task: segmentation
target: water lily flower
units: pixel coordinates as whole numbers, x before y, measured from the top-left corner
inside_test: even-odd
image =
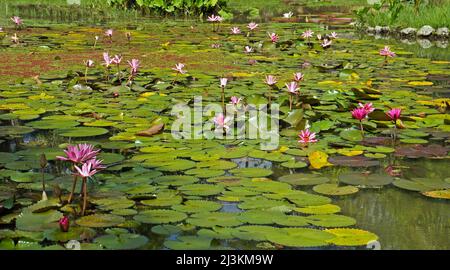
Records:
[[[245,53],[252,53],[253,52],[253,48],[249,46],[245,46],[244,50],[245,48]]]
[[[59,160],[65,161],[69,161],[75,164],[80,164],[92,159],[98,154],[100,150],[95,150],[94,145],[88,144],[79,144],[74,146],[70,145],[69,145],[66,150],[63,150],[67,157],[61,156],[60,156],[55,157]]]
[[[321,42],[321,46],[324,48],[327,48],[331,46],[332,42],[331,40],[325,39],[324,39],[322,43]]]
[[[220,78],[220,87],[222,88],[226,87],[228,79],[226,78]]]
[[[294,73],[294,80],[295,82],[299,82],[303,80],[304,78],[304,74],[303,74],[300,72],[296,73]]]
[[[94,61],[90,59],[89,59],[85,61],[84,62],[85,66],[88,68],[94,67]]]
[[[92,169],[98,170],[107,168],[103,165],[103,160],[99,160],[95,157],[91,159],[86,162],[89,163],[92,165]]]
[[[289,93],[294,94],[298,94],[298,90],[299,90],[297,82],[290,82],[285,84],[287,88]]]
[[[111,39],[113,35],[113,30],[111,29],[107,29],[104,34],[105,34],[105,36],[109,37]]]
[[[303,62],[305,63],[302,63],[301,68],[303,68],[303,69],[311,67],[311,63],[307,61]]]
[[[213,14],[212,15],[207,17],[207,21],[212,22],[220,22],[224,19],[222,17],[217,15],[217,16]]]
[[[384,56],[385,58],[386,60],[387,58],[388,57],[393,57],[397,55],[392,51],[391,51],[389,46],[385,46],[382,50],[379,51],[380,56]]]
[[[127,39],[128,42],[132,41],[131,40],[131,32],[126,32],[125,35]]]
[[[19,42],[19,36],[18,38],[17,33],[16,33],[11,37],[11,41],[16,44],[20,43]]]
[[[19,26],[23,24],[23,22],[21,18],[17,16],[14,16],[10,18],[13,22],[14,24],[15,22],[16,26]]]
[[[113,64],[119,65],[121,62],[123,57],[120,55],[115,55],[111,60],[110,58],[110,62]]]
[[[176,67],[171,69],[175,71],[176,71],[181,74],[185,74],[186,72],[186,71],[182,69],[186,66],[182,63],[179,63],[174,66]]]
[[[76,165],[74,167],[76,170],[75,174],[84,178],[93,176],[94,175],[97,173],[97,170],[93,168],[92,163],[90,162],[85,162],[81,167],[81,168]]]
[[[259,25],[254,22],[250,22],[247,26],[247,28],[251,31],[255,30],[258,26]]]
[[[129,65],[131,70],[130,71],[131,75],[133,76],[137,74],[138,70],[140,67],[140,61],[137,59],[132,59],[131,61],[127,61]]]
[[[276,43],[278,41],[279,37],[276,33],[268,33],[269,38],[270,38],[272,43]]]
[[[298,142],[303,144],[306,145],[310,143],[314,143],[318,141],[316,138],[316,133],[312,132],[307,128],[304,130],[302,130],[298,136],[299,136],[300,140],[298,140]]]
[[[367,114],[368,114],[365,108],[361,107],[357,108],[355,108],[351,113],[353,118],[358,119],[356,120],[362,121],[365,117],[366,119]]]
[[[107,68],[112,64],[112,60],[109,55],[108,52],[104,52],[103,55],[104,63],[101,65],[105,65],[106,69]]]
[[[359,107],[364,109],[366,111],[367,115],[374,111],[375,109],[372,104],[373,103],[365,103],[367,104],[358,103],[358,105]]]
[[[231,119],[230,117],[226,117],[221,113],[216,116],[215,116],[213,120],[216,126],[216,129],[220,129],[219,128],[223,129],[224,128],[227,132],[230,129],[229,124],[229,123]]]
[[[290,11],[286,13],[283,13],[283,18],[291,18],[293,16],[293,12]]]
[[[268,85],[271,86],[275,85],[277,82],[276,77],[272,75],[267,75],[265,78],[264,82]]]
[[[318,40],[321,40],[322,38],[321,34],[317,34],[316,36]]]
[[[307,30],[302,33],[302,37],[306,39],[312,38],[314,33],[312,30],[309,29]]]
[[[337,38],[337,33],[335,32],[331,32],[331,34],[329,36],[330,38],[335,39]]]
[[[366,118],[368,114],[365,108],[363,107],[358,107],[360,108],[355,108],[351,113],[353,118],[359,120],[360,124],[360,128],[362,135],[364,135],[364,131],[362,123],[362,120]]]
[[[235,96],[232,96],[230,99],[230,103],[236,106],[236,105],[240,105],[238,104],[240,103],[242,99]]]
[[[231,33],[234,34],[240,34],[241,32],[240,28],[238,27],[232,27],[231,29]]]
[[[59,218],[58,224],[59,223],[60,230],[63,232],[67,232],[69,231],[70,223],[69,218],[67,216],[63,216],[60,220]]]
[[[3,28],[1,26],[0,28],[0,32],[3,32]]]
[[[215,43],[214,43],[210,45],[212,46],[210,47],[217,49],[221,47],[221,44]]]
[[[394,108],[390,110],[387,113],[388,117],[395,123],[399,118],[400,120],[401,113],[401,109],[399,108]]]

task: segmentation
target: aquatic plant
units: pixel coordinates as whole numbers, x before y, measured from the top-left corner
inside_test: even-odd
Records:
[[[283,18],[287,18],[288,19],[292,17],[293,16],[293,12],[291,11],[290,11],[286,13],[283,13]]]
[[[391,51],[389,46],[385,46],[384,48],[379,51],[379,55],[382,56],[384,56],[384,63],[388,63],[387,62],[388,57],[392,57],[391,58],[396,56],[396,54],[392,51]]]
[[[252,53],[253,52],[253,48],[249,46],[245,46],[244,48],[244,52],[247,53]]]
[[[227,84],[228,80],[227,78],[220,78],[221,97],[222,99],[222,108],[225,113],[225,88]]]
[[[232,27],[231,29],[231,33],[236,35],[241,33],[241,31],[239,27]]]
[[[68,217],[67,216],[63,216],[58,222],[61,232],[68,232],[70,227],[70,221]]]
[[[300,144],[301,142],[303,146],[307,146],[310,143],[314,143],[318,141],[316,138],[316,133],[312,132],[308,129],[304,129],[306,130],[302,130],[298,135],[299,139],[300,138],[298,141]]]
[[[13,23],[15,24],[16,28],[19,28],[23,23],[22,19],[21,18],[17,16],[14,16],[10,18]]]
[[[396,139],[397,135],[396,137],[397,120],[400,119],[401,113],[402,110],[399,108],[392,108],[386,113],[389,118],[390,118],[393,123],[393,127],[392,134],[393,141],[395,144]]]
[[[297,82],[294,81],[294,82],[287,83],[285,84],[287,88],[289,95],[289,107],[291,111],[292,109],[293,101],[293,97],[294,95],[298,95],[298,92],[299,90]]]
[[[351,111],[352,117],[358,120],[360,124],[361,135],[362,134],[364,134],[364,128],[363,130],[362,120],[363,120],[367,117],[368,113],[366,109],[363,107],[359,107],[357,108],[356,108]]]
[[[19,42],[19,36],[18,38],[17,33],[13,33],[15,34],[11,37],[11,41],[15,44],[18,44]]]
[[[231,119],[230,117],[225,117],[223,113],[220,113],[214,117],[213,122],[214,122],[216,127],[216,131],[222,132],[225,130],[227,133],[230,128],[229,123],[230,125]]]
[[[122,56],[120,55],[116,55],[111,59],[111,63],[114,64],[116,64],[118,74],[118,78],[119,82],[121,81],[121,77],[120,64],[122,60]]]
[[[293,74],[294,75],[293,77],[294,81],[298,83],[304,79],[304,74],[300,73],[302,72],[298,72]]]
[[[127,61],[129,65],[130,69],[130,76],[129,76],[127,84],[131,85],[132,82],[134,78],[138,72],[138,71],[140,67],[140,61],[137,59],[131,59],[131,61]]]
[[[309,30],[304,31],[301,36],[302,36],[303,39],[306,39],[307,43],[310,44],[310,40],[313,36],[314,32],[312,30],[308,29]]]
[[[334,32],[334,31],[330,33],[331,34],[327,36],[331,39],[337,39],[337,35],[338,36],[336,32]]]
[[[276,43],[279,39],[279,36],[275,33],[268,33],[268,35],[272,43]]]
[[[128,43],[132,42],[131,41],[131,37],[132,38],[131,32],[126,32],[125,35],[126,38]]]
[[[214,32],[218,31],[220,25],[220,21],[221,23],[223,19],[221,16],[212,14],[212,15],[207,17],[207,21],[212,23],[213,29]]]
[[[239,105],[242,99],[243,98],[239,98],[235,96],[232,96],[230,99],[230,103],[235,106]]]
[[[269,107],[270,107],[272,95],[272,90],[277,82],[276,77],[275,77],[272,75],[266,75],[264,82],[269,86],[269,91],[268,95],[269,99],[268,100]]]
[[[252,31],[256,30],[257,29],[259,25],[254,22],[250,22],[247,26],[247,27],[249,30],[247,34],[247,37],[249,37]]]
[[[109,41],[112,42],[113,32],[113,30],[111,29],[107,29],[104,33],[104,34],[108,39],[109,37]]]
[[[40,165],[42,177],[42,201],[44,201],[48,199],[46,192],[45,177],[45,168],[47,167],[48,163],[46,157],[44,153],[43,152],[40,156]]]
[[[99,39],[99,36],[96,35],[94,38],[94,42],[93,46],[94,50],[96,46]]]
[[[373,112],[376,109],[372,106],[374,105],[370,102],[365,104],[359,103],[358,104],[359,107],[364,109],[366,111],[367,115]]]
[[[328,39],[323,39],[323,43],[322,41],[321,46],[325,49],[330,47],[332,43],[332,41]]]
[[[90,59],[84,61],[85,68],[85,72],[84,76],[85,74],[84,78],[85,76],[85,81],[87,84],[87,77],[88,69],[94,67],[94,61]]]
[[[74,165],[75,170],[73,174],[82,178],[83,203],[81,215],[84,216],[87,204],[87,180],[90,176],[91,177],[97,173],[99,169],[105,168],[100,164],[102,164],[102,160],[97,160],[94,156],[94,158],[87,161],[81,165],[81,168],[76,165]]]

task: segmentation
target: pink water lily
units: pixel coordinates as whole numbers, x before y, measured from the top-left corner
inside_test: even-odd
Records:
[[[23,22],[21,18],[17,16],[14,16],[10,18],[16,25],[17,26],[19,26],[23,24]]]
[[[238,27],[232,27],[231,29],[231,33],[234,34],[240,34],[241,32],[240,28]]]
[[[236,106],[237,105],[241,102],[242,99],[235,96],[232,96],[230,99],[230,103]]]
[[[335,39],[337,38],[337,33],[335,32],[331,32],[331,34],[329,36],[330,38]]]
[[[373,103],[365,103],[367,104],[358,103],[358,105],[359,107],[364,109],[366,111],[367,115],[374,111],[375,109],[372,104]]]
[[[361,107],[353,109],[351,113],[353,118],[358,119],[356,120],[362,121],[368,114],[365,108]]]
[[[221,47],[221,44],[215,43],[211,44],[211,47],[215,49],[217,49]]]
[[[390,110],[387,113],[388,117],[394,122],[396,122],[399,118],[400,120],[401,113],[401,109],[399,108],[394,108]]]
[[[285,84],[289,93],[294,94],[298,94],[299,89],[298,86],[297,82],[290,82]]]
[[[324,39],[322,43],[321,42],[321,46],[324,48],[327,48],[331,46],[332,42],[332,41],[328,39]]]
[[[246,53],[252,53],[253,52],[253,48],[249,46],[245,46],[244,51]]]
[[[67,232],[69,231],[70,223],[69,218],[66,216],[64,216],[60,219],[59,219],[58,223],[61,231],[63,232]]]
[[[116,55],[110,60],[112,64],[114,64],[119,65],[121,62],[123,58],[123,57],[119,55]]]
[[[226,78],[220,78],[220,86],[221,88],[225,88],[227,84],[228,79]]]
[[[171,69],[175,71],[176,71],[181,74],[185,74],[186,72],[186,71],[182,69],[186,66],[182,63],[179,63],[174,66],[176,67]]]
[[[108,52],[104,52],[103,55],[104,62],[101,64],[108,68],[112,63],[112,60],[109,55]]]
[[[137,59],[132,59],[131,61],[127,61],[130,67],[130,72],[132,75],[132,76],[136,75],[140,67],[140,61]]]
[[[94,175],[98,172],[97,170],[93,168],[92,163],[88,162],[82,164],[81,168],[76,165],[74,167],[76,170],[75,174],[80,177],[85,178],[90,177]]]
[[[277,82],[276,77],[272,75],[267,75],[265,78],[264,82],[268,85],[271,86],[275,85]]]
[[[306,145],[310,143],[314,143],[318,141],[316,138],[316,133],[310,131],[309,129],[304,129],[306,130],[302,130],[298,136],[299,136],[300,140],[298,140],[298,142],[303,144]]]
[[[213,120],[216,126],[216,130],[218,128],[223,128],[227,130],[228,132],[229,128],[230,130],[229,123],[231,119],[230,117],[226,117],[221,113],[216,116],[215,116]]]
[[[306,39],[312,38],[314,33],[314,32],[309,29],[307,30],[302,33],[302,37]]]
[[[108,29],[104,32],[105,36],[106,36],[110,38],[112,38],[113,34],[113,30],[112,29]]]
[[[268,33],[268,35],[272,43],[276,43],[279,39],[279,36],[275,33]]]
[[[379,51],[380,56],[384,56],[385,58],[389,57],[393,57],[397,55],[392,51],[391,51],[389,46],[385,46],[382,50]]]
[[[222,21],[222,17],[217,15],[217,16],[213,14],[212,15],[207,17],[207,21],[212,22],[220,22]]]
[[[303,80],[304,78],[304,74],[300,73],[302,72],[296,72],[298,73],[294,73],[294,80],[295,82],[299,82]]]
[[[258,26],[259,25],[254,22],[250,22],[247,26],[247,28],[251,31],[255,30]]]
[[[83,163],[94,158],[98,154],[100,150],[96,150],[93,145],[89,144],[79,144],[74,146],[70,145],[69,145],[66,150],[64,150],[66,157],[62,156],[58,156],[56,157],[58,160],[67,161],[77,164]]]

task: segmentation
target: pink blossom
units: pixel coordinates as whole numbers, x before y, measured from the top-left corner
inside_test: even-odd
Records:
[[[221,113],[216,116],[215,116],[213,120],[216,126],[216,128],[225,128],[227,131],[230,128],[228,124],[228,123],[231,119],[228,117],[226,117]]]
[[[299,82],[303,80],[304,78],[304,74],[303,74],[300,72],[296,73],[294,73],[294,80],[295,82]]]
[[[127,61],[131,69],[130,73],[133,75],[135,75],[138,71],[138,70],[140,67],[140,61],[137,59],[132,59],[131,61]]]
[[[235,97],[237,96],[232,96],[230,99],[230,103],[234,105],[238,105],[241,101],[241,98]]]
[[[175,68],[172,68],[172,70],[174,70],[180,73],[181,74],[185,74],[186,72],[186,71],[182,69],[186,66],[182,63],[177,63],[179,64],[176,64]]]
[[[365,103],[367,104],[358,103],[358,105],[360,108],[364,108],[367,114],[369,114],[375,110],[375,109],[372,104],[373,103]]]
[[[279,36],[275,33],[268,33],[269,38],[270,38],[272,43],[276,43],[279,39]]]
[[[60,227],[60,230],[63,232],[67,232],[69,231],[70,223],[69,218],[66,216],[64,216],[60,219],[59,219],[58,223]]]
[[[85,61],[84,62],[85,66],[89,68],[93,67],[94,65],[94,61],[90,59],[89,59]]]
[[[331,34],[329,36],[330,38],[335,39],[337,38],[337,33],[335,32],[331,32]]]
[[[322,43],[321,42],[321,46],[324,48],[327,48],[331,46],[332,42],[331,40],[325,39],[324,39]]]
[[[107,29],[104,34],[110,38],[112,38],[113,32],[113,30],[111,29]]]
[[[75,176],[76,175],[84,178],[93,176],[94,175],[97,173],[97,170],[93,168],[93,164],[91,162],[87,162],[82,164],[81,168],[79,168],[76,164],[74,167],[76,170]]]
[[[250,31],[251,31],[255,30],[258,26],[259,25],[254,22],[251,22],[247,25],[247,29],[248,27]]]
[[[312,38],[312,37],[314,33],[314,32],[309,29],[307,30],[302,33],[302,37],[306,39]]]
[[[314,143],[318,141],[316,138],[316,133],[312,132],[311,133],[309,129],[304,129],[306,130],[302,130],[298,136],[299,136],[300,140],[297,141],[304,144],[313,143]]]
[[[207,21],[212,22],[220,22],[224,19],[222,17],[217,15],[217,16],[213,14],[212,15],[207,17]]]
[[[100,150],[95,150],[93,145],[89,144],[80,144],[73,146],[69,145],[66,150],[64,150],[65,155],[68,157],[58,156],[57,157],[58,160],[69,161],[78,164],[85,162],[92,159],[97,155]]]
[[[17,16],[13,16],[12,18],[11,16],[11,20],[18,26],[22,25],[23,23],[22,19],[21,18]]]
[[[275,85],[277,82],[276,77],[272,75],[267,75],[265,78],[264,82],[270,86]]]
[[[389,46],[385,46],[382,50],[379,51],[380,56],[389,57],[393,57],[397,55],[395,53],[391,51]]]
[[[107,68],[111,65],[112,61],[112,60],[109,55],[108,52],[104,52],[103,55],[104,63],[101,65],[105,65]]]
[[[110,61],[111,61],[111,63],[118,65],[121,63],[123,57],[119,55],[115,55]]]
[[[231,33],[234,34],[240,34],[241,32],[240,28],[236,27],[232,27],[231,29]]]
[[[356,120],[362,121],[365,117],[366,119],[367,113],[367,111],[363,108],[355,108],[351,113],[353,118],[358,119]]]
[[[401,114],[401,109],[399,108],[394,108],[390,110],[387,113],[387,114],[391,120],[395,121],[394,122],[400,118]]]
[[[298,89],[299,91],[298,84],[295,82],[290,82],[285,84],[287,88],[289,93],[294,94],[298,94]]]

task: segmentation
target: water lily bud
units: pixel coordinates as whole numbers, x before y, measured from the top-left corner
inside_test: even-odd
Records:
[[[69,231],[70,223],[69,218],[66,216],[62,217],[59,221],[59,225],[62,232],[67,232]]]
[[[45,168],[47,165],[48,164],[45,154],[41,154],[40,157],[40,166],[41,168]]]

